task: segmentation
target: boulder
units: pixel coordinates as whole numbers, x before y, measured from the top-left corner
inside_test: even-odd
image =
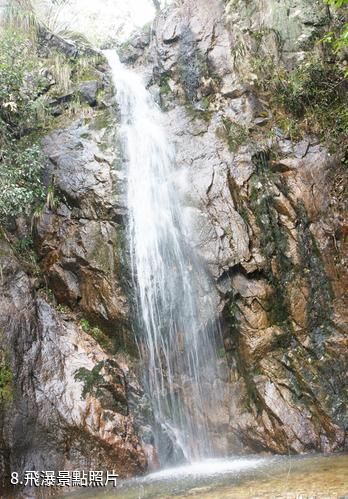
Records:
[[[97,105],[97,100],[98,92],[102,87],[101,82],[97,80],[89,80],[91,81],[87,81],[80,83],[79,88],[79,93],[81,100],[86,102],[91,106],[93,107]]]

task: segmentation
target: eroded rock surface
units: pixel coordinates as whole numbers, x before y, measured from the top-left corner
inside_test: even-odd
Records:
[[[103,111],[87,126],[78,121],[65,129],[55,131],[44,140],[44,151],[48,160],[47,175],[51,180],[58,199],[54,209],[47,209],[39,219],[36,225],[36,236],[42,266],[50,286],[60,303],[66,304],[77,310],[81,310],[86,317],[110,329],[122,331],[127,325],[129,313],[127,299],[121,282],[122,278],[126,281],[126,271],[123,260],[124,249],[123,244],[125,226],[124,221],[126,210],[123,201],[123,173],[117,169],[117,160],[113,140],[116,140],[113,131],[115,123],[110,121],[109,111]]]
[[[231,452],[268,450],[276,452],[336,451],[346,449],[347,411],[347,365],[348,355],[346,298],[347,281],[346,202],[344,198],[346,182],[340,154],[333,155],[313,136],[296,142],[272,126],[272,111],[268,102],[258,96],[252,62],[271,55],[280,64],[290,67],[310,50],[312,37],[327,21],[327,8],[320,2],[246,2],[231,1],[226,5],[217,1],[185,2],[168,10],[157,19],[151,46],[136,62],[137,70],[143,70],[153,94],[157,95],[166,114],[169,133],[177,151],[176,184],[180,190],[193,226],[192,248],[201,255],[215,281],[223,312],[226,358],[221,360],[222,377],[219,381],[225,389],[225,400],[219,412],[221,431],[215,438],[217,448]]]
[[[45,206],[30,220],[17,220],[17,232],[0,234],[0,486],[8,487],[10,472],[16,470],[21,477],[26,470],[115,470],[121,477],[143,473],[151,462],[156,463],[151,431],[145,413],[149,414],[148,404],[139,382],[134,336],[130,328],[129,284],[124,237],[127,215],[124,200],[124,175],[121,168],[117,134],[117,112],[113,107],[112,88],[105,75],[97,71],[103,81],[85,81],[78,89],[86,102],[71,115],[68,108],[69,100],[60,101],[51,108],[57,126],[42,139],[42,149],[46,164],[44,179],[49,189]],[[105,85],[109,86],[100,101],[98,90]]]
[[[177,151],[175,181],[192,222],[191,249],[200,255],[211,276],[223,326],[224,348],[219,361],[219,378],[214,382],[224,391],[224,401],[209,417],[219,422],[219,433],[213,436],[217,450],[225,453],[267,451],[279,453],[346,450],[347,414],[347,234],[346,177],[339,154],[332,154],[312,135],[296,141],[272,125],[272,110],[269,102],[258,95],[252,54],[262,61],[270,55],[288,68],[303,57],[315,32],[328,21],[326,7],[306,0],[260,1],[186,0],[160,14],[150,32],[136,35],[122,53],[122,59],[144,73],[149,88],[164,110],[168,131]],[[115,469],[123,476],[143,472],[150,460],[156,465],[146,405],[132,361],[116,352],[121,348],[134,352],[126,249],[123,243],[127,212],[124,199],[124,174],[121,165],[113,110],[98,104],[99,83],[93,79],[79,87],[80,94],[91,108],[47,135],[42,144],[47,158],[46,180],[52,189],[44,210],[35,220],[35,243],[41,271],[40,277],[28,272],[2,237],[0,241],[0,342],[16,382],[12,401],[1,412],[1,462],[6,473],[11,469]],[[81,321],[98,329],[112,345],[106,349],[81,327]],[[71,96],[67,95],[52,103],[52,116],[62,116]],[[206,389],[214,389],[208,379]]]
[[[2,239],[0,243],[0,258],[2,273],[0,301],[1,310],[0,327],[2,332],[1,345],[6,351],[7,361],[15,376],[16,382],[5,414],[3,440],[7,456],[3,463],[5,474],[11,469],[20,473],[25,470],[116,468],[123,475],[132,475],[145,469],[146,459],[136,432],[129,405],[129,391],[134,391],[134,397],[137,389],[129,379],[129,369],[125,360],[107,354],[93,338],[82,330],[71,316],[57,311],[40,294],[36,288],[35,281],[24,272],[7,242]]]

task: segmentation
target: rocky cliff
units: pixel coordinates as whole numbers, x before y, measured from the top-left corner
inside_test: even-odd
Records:
[[[31,219],[17,218],[16,227],[8,227],[0,235],[0,265],[1,271],[0,316],[0,367],[1,475],[2,485],[8,486],[10,471],[17,471],[22,477],[24,470],[115,469],[120,476],[139,474],[147,468],[147,457],[153,452],[140,408],[147,409],[139,382],[135,344],[130,322],[129,287],[124,240],[126,213],[124,202],[124,174],[121,170],[117,133],[117,110],[113,109],[112,87],[107,77],[105,63],[92,53],[88,57],[87,74],[71,77],[71,92],[57,96],[57,81],[50,86],[50,130],[43,133],[40,140],[45,164],[44,178],[48,191],[46,202]],[[40,56],[49,64],[49,52],[58,50],[60,57],[73,60],[73,65],[87,55],[78,52],[75,45],[53,38],[41,43],[46,52]],[[49,68],[45,73],[47,78],[53,78]]]
[[[171,7],[159,15],[149,31],[138,34],[120,49],[123,60],[146,75],[148,86],[165,112],[166,125],[177,151],[176,180],[194,227],[190,244],[207,265],[218,301],[225,342],[220,357],[220,384],[225,394],[224,405],[211,416],[220,421],[215,447],[224,452],[275,452],[338,451],[346,449],[347,413],[347,387],[346,368],[348,357],[346,302],[347,276],[346,160],[343,136],[325,136],[322,122],[305,113],[309,105],[321,107],[312,95],[306,101],[306,109],[287,109],[285,104],[301,105],[303,94],[288,94],[283,90],[293,88],[293,75],[310,68],[310,78],[300,80],[305,89],[313,85],[314,42],[331,20],[323,3],[300,0],[247,2],[243,0],[190,0]],[[124,200],[124,172],[117,134],[117,109],[113,108],[112,91],[104,61],[72,82],[73,92],[55,92],[51,81],[50,111],[55,123],[43,135],[41,144],[45,157],[45,180],[50,192],[44,207],[34,218],[30,248],[25,243],[31,230],[29,221],[17,220],[17,227],[3,233],[0,240],[1,382],[11,392],[0,412],[1,465],[5,478],[10,470],[114,468],[123,476],[144,472],[153,453],[146,400],[140,387],[132,327],[132,290],[127,268],[127,250],[123,240],[128,215]],[[47,57],[47,45],[76,59],[80,57],[74,44],[54,39],[44,41],[41,57]],[[346,88],[341,80],[325,80],[318,69],[321,81],[333,81],[336,117],[345,106]],[[331,116],[324,107],[321,117],[332,125]]]
[[[347,422],[347,380],[345,366],[347,361],[346,266],[346,184],[344,139],[335,145],[335,130],[329,138],[325,127],[315,115],[309,116],[305,111],[316,101],[316,115],[330,114],[318,96],[306,96],[306,104],[300,113],[293,107],[300,104],[304,94],[294,92],[292,103],[284,98],[284,87],[289,98],[295,77],[297,85],[320,86],[311,68],[329,71],[317,43],[330,22],[330,13],[323,3],[291,0],[280,3],[271,1],[249,2],[233,0],[227,3],[200,0],[185,2],[164,12],[156,21],[151,39],[138,35],[123,49],[122,58],[146,73],[149,87],[166,113],[168,128],[177,150],[177,178],[195,227],[192,237],[193,250],[199,252],[206,263],[220,297],[224,334],[225,354],[221,360],[222,382],[225,392],[225,405],[218,415],[221,421],[218,446],[230,452],[269,450],[277,453],[345,450]],[[338,79],[332,105],[336,107],[336,126],[339,130],[338,116],[347,102],[347,84]]]

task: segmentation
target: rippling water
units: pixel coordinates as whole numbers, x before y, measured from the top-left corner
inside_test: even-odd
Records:
[[[232,499],[280,498],[289,499],[320,499],[348,498],[348,455],[287,457],[282,456],[237,458],[222,460],[208,460],[174,468],[167,469],[128,481],[120,481],[118,486],[115,490],[93,491],[87,491],[77,497],[90,498],[95,497],[107,499],[115,498],[124,499],[158,499],[181,498]]]

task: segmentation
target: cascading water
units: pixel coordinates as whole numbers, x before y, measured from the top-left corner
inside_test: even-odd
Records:
[[[138,294],[137,298],[140,328],[140,350],[146,369],[145,387],[152,402],[156,422],[167,434],[188,460],[200,458],[212,454],[211,435],[211,416],[221,399],[217,385],[213,387],[217,365],[215,339],[219,332],[218,324],[214,317],[214,309],[209,298],[209,282],[205,271],[186,241],[189,229],[186,225],[183,209],[172,178],[175,173],[175,159],[174,150],[168,142],[164,130],[162,113],[151,97],[140,77],[123,67],[114,51],[104,51],[111,67],[121,115],[122,136],[124,141],[124,153],[128,166],[128,205],[130,217],[129,228],[133,276]]]

